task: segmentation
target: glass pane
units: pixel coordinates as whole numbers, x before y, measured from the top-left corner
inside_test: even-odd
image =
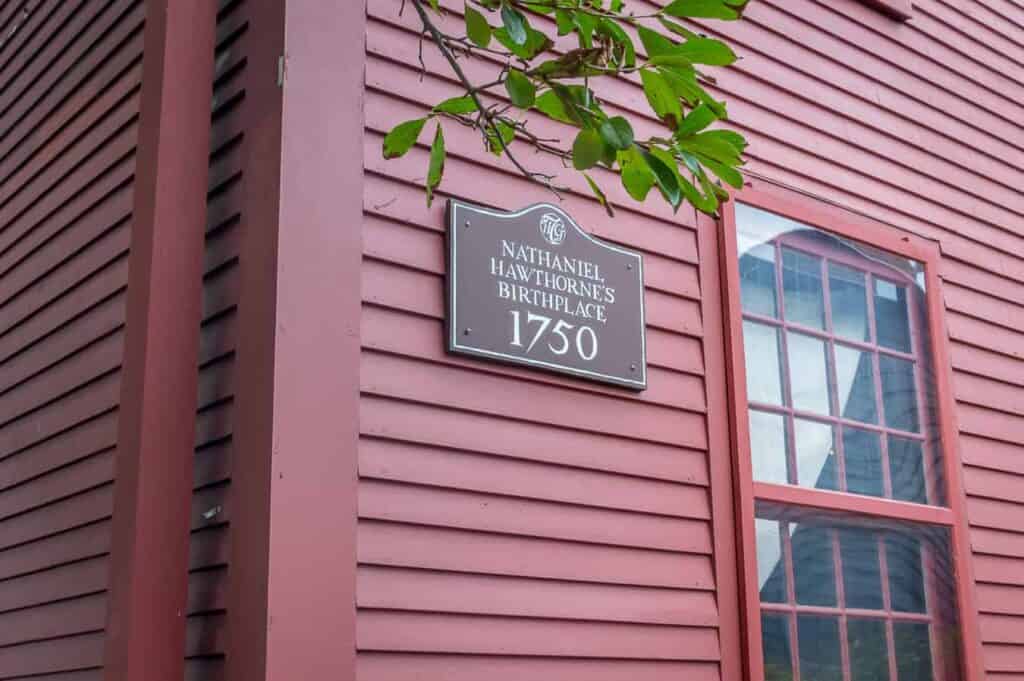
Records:
[[[791,654],[789,617],[782,615],[762,613],[762,636],[765,673],[765,681],[792,681],[793,675]]]
[[[753,477],[755,481],[788,484],[786,446],[786,434],[783,416],[751,409],[749,413],[750,443],[752,459]]]
[[[868,423],[878,423],[872,354],[836,343],[835,349],[838,396],[840,415],[845,418]]]
[[[829,530],[818,526],[802,524],[791,526],[791,536],[796,598],[797,604],[832,606],[836,606],[835,574],[833,564],[833,547]]]
[[[835,263],[829,263],[829,282],[833,331],[837,335],[860,341],[869,341],[869,334],[865,277],[863,272]]]
[[[847,621],[849,654],[851,667],[851,681],[889,681],[889,658],[884,621],[868,619],[852,618]]]
[[[892,484],[893,498],[899,500],[920,503],[927,503],[922,448],[921,442],[897,436],[888,436],[888,451]]]
[[[887,565],[892,606],[892,610],[920,613],[926,612],[926,602],[920,542],[914,537],[904,533],[894,533],[888,535],[885,540]]]
[[[786,602],[786,580],[784,564],[782,556],[782,543],[780,525],[778,521],[758,518],[755,522],[760,599],[763,602]]]
[[[842,681],[842,665],[840,648],[838,619],[833,617],[825,617],[802,615],[798,617],[798,643],[801,678],[810,681]]]
[[[883,604],[877,534],[866,530],[851,528],[847,528],[839,531],[845,603],[847,608],[881,610]]]
[[[912,362],[885,355],[880,355],[880,373],[886,425],[891,428],[914,432],[919,430],[917,403],[917,394],[914,379],[914,367]]]
[[[824,311],[821,275],[821,258],[788,249],[782,248],[783,264],[783,289],[786,321],[820,329],[824,329]]]
[[[787,333],[787,339],[792,405],[795,409],[825,414],[831,414],[828,374],[825,342],[800,333]]]
[[[876,278],[874,298],[876,326],[879,345],[909,353],[911,349],[907,300],[907,290],[905,286],[898,285]]]
[[[875,496],[884,496],[883,472],[879,434],[855,428],[843,427],[843,443],[846,474],[847,492]]]
[[[743,311],[777,318],[775,252],[774,246],[767,244],[760,244],[750,248],[739,258],[739,265],[741,289],[741,301]]]
[[[897,667],[898,681],[932,681],[932,660],[929,639],[929,628],[926,623],[910,622],[894,622],[894,642]]]
[[[775,327],[748,321],[743,322],[748,401],[782,405],[782,390],[778,331]]]
[[[838,481],[837,460],[834,447],[834,429],[832,425],[803,419],[794,419],[794,441],[797,471],[797,484],[820,489],[839,490]]]

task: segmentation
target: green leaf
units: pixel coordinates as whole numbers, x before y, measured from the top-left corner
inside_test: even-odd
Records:
[[[613,50],[613,57],[620,66],[624,66],[630,68],[634,67],[636,62],[636,53],[634,43],[628,34],[615,22],[606,18],[602,18],[599,23],[597,28],[598,32],[609,37],[614,43],[617,49]]]
[[[734,144],[736,134],[730,131],[720,130],[710,130],[685,138],[676,141],[681,148],[700,154],[729,165],[739,165],[743,162],[740,157],[744,148]]]
[[[520,46],[525,46],[528,37],[527,30],[528,24],[526,18],[517,10],[509,5],[503,4],[501,11],[501,15],[504,27],[513,43]]]
[[[566,10],[562,9],[557,9],[555,15],[558,35],[563,36],[567,35],[573,31],[575,27],[573,19],[573,15]]]
[[[662,17],[659,17],[659,22],[668,30],[687,39],[698,37],[696,33],[675,22],[670,21]]]
[[[443,174],[446,153],[444,139],[442,131],[442,126],[438,123],[431,148],[426,185],[427,202],[428,208],[432,203],[434,190],[440,184]]]
[[[695,106],[701,102],[705,103],[719,119],[726,120],[727,114],[724,103],[717,101],[697,82],[695,70],[691,67],[669,66],[658,66],[658,71],[665,79],[677,96],[683,99],[691,106]]]
[[[592,178],[585,171],[583,174],[589,185],[592,191],[600,203],[605,209],[609,217],[614,217],[614,213],[610,204],[608,203],[607,198],[604,193]]]
[[[515,128],[509,124],[499,120],[495,125],[497,129],[497,135],[490,126],[485,130],[489,149],[495,156],[501,156],[502,152],[511,144],[515,137]]]
[[[731,3],[726,0],[675,0],[662,10],[667,15],[675,17],[710,18],[728,20],[738,20],[744,4]]]
[[[686,116],[675,133],[675,137],[684,137],[692,135],[704,129],[718,118],[705,103],[701,103]]]
[[[615,13],[621,12],[624,3],[623,0],[612,0],[610,6],[609,11]]]
[[[430,0],[430,5],[431,7],[436,13],[441,14],[441,12],[439,4],[439,0]]]
[[[605,143],[609,146],[616,150],[625,150],[632,146],[634,138],[634,132],[629,122],[624,118],[620,116],[616,116],[603,122],[599,128],[599,132]]]
[[[710,38],[697,37],[690,39],[674,48],[672,54],[687,58],[691,63],[717,66],[727,66],[735,62],[737,57],[731,48],[722,41]]]
[[[644,92],[653,111],[669,127],[675,130],[682,115],[679,99],[662,75],[658,72],[643,68],[640,72]]]
[[[572,115],[571,111],[566,108],[562,99],[552,90],[547,90],[538,97],[536,99],[534,107],[549,117],[557,121],[570,124],[579,127],[582,121]]]
[[[403,156],[416,142],[427,120],[426,117],[403,122],[392,129],[385,137],[383,141],[383,155],[386,160]]]
[[[642,156],[653,173],[660,191],[667,202],[672,206],[673,210],[677,210],[682,200],[682,195],[677,171],[663,160],[657,156],[647,151],[642,151]]]
[[[676,46],[676,44],[661,34],[651,29],[641,26],[637,26],[637,32],[648,58],[670,54]]]
[[[482,48],[486,48],[489,44],[492,36],[492,31],[490,26],[484,15],[466,4],[465,9],[465,19],[467,35],[473,43]]]
[[[531,28],[527,28],[527,38],[524,44],[517,44],[513,42],[507,30],[502,27],[493,30],[493,35],[503,46],[523,61],[530,61],[553,45],[552,41],[543,33]]]
[[[474,112],[478,110],[476,103],[470,95],[450,98],[445,100],[433,107],[432,111],[438,113],[461,114],[466,114]]]
[[[598,25],[598,19],[592,15],[582,12],[576,12],[573,17],[574,23],[578,29],[579,35],[580,46],[586,49],[592,48],[592,36]]]
[[[505,84],[506,89],[513,104],[518,107],[526,109],[534,105],[536,95],[536,87],[532,80],[522,72],[516,69],[510,69]]]
[[[705,157],[701,159],[704,166],[710,170],[723,181],[737,189],[743,188],[743,176],[736,168],[717,161],[713,159]]]
[[[641,202],[645,200],[650,190],[656,183],[656,178],[650,168],[644,160],[638,148],[634,146],[627,150],[619,152],[617,159],[621,168],[621,181],[628,194],[634,199]]]
[[[578,170],[586,170],[598,164],[604,156],[604,143],[599,133],[592,129],[583,129],[577,136],[574,142],[572,152],[574,167]]]

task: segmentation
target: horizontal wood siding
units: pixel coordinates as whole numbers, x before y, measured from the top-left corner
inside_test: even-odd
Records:
[[[718,616],[713,565],[699,275],[693,216],[678,218],[655,206],[626,206],[619,191],[611,194],[623,208],[614,222],[595,203],[575,197],[568,207],[581,224],[601,237],[645,252],[650,389],[640,394],[446,355],[442,342],[444,254],[443,198],[428,210],[422,188],[427,152],[419,147],[400,162],[383,162],[380,153],[381,136],[395,123],[416,116],[425,104],[458,93],[451,81],[431,74],[420,80],[412,12],[398,18],[396,3],[370,0],[368,18],[362,337],[363,341],[357,599],[358,676],[366,681],[556,678],[561,679],[719,679]],[[481,151],[479,142],[456,126],[445,130],[450,151],[443,194],[510,208],[551,198]],[[441,63],[426,53],[428,68],[444,74]]]
[[[442,351],[443,200],[426,209],[423,192],[428,136],[401,161],[384,162],[379,151],[384,132],[458,90],[441,58],[425,49],[426,75],[419,72],[415,13],[398,16],[396,2],[370,0],[367,38],[361,426],[358,622],[360,678],[372,681],[423,678],[719,678],[708,475],[708,444],[702,375],[725,371],[724,366],[703,367],[701,295],[693,214],[674,216],[654,201],[638,206],[604,177],[618,217],[610,221],[571,172],[559,173],[572,187],[566,207],[594,235],[641,250],[646,256],[650,389],[640,395],[449,356]],[[737,24],[709,22],[700,30],[729,39],[745,58],[717,79],[735,126],[750,139],[750,171],[942,243],[947,313],[986,669],[992,681],[1024,680],[1024,384],[1024,86],[1024,9],[1010,0],[914,0],[911,21],[900,24],[859,0],[759,0]],[[483,153],[473,131],[447,126],[449,156],[442,193],[511,209],[551,197],[512,172],[509,164]],[[634,81],[609,84],[607,109],[650,120],[646,104]],[[462,64],[473,79],[493,68],[470,59]],[[556,162],[529,155],[531,166],[558,171]],[[463,3],[447,2],[455,28]],[[539,120],[536,133],[556,130]]]
[[[219,681],[223,676],[226,636],[226,607],[231,514],[229,497],[233,451],[233,401],[235,381],[236,313],[238,298],[238,256],[243,220],[241,215],[244,150],[246,56],[248,52],[248,4],[243,0],[221,0],[218,16],[212,97],[212,123],[209,190],[203,294],[203,319],[200,335],[198,402],[189,591],[186,679],[198,681]]]
[[[143,3],[136,0],[8,2],[0,9],[0,326],[0,678],[97,679],[101,673],[109,569],[110,527],[131,209],[141,70]]]

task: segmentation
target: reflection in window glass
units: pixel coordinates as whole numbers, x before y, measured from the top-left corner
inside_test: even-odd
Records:
[[[829,263],[829,282],[833,331],[837,335],[859,341],[869,341],[869,332],[865,278],[864,273],[855,269],[834,263]]]
[[[833,547],[828,529],[812,525],[791,525],[791,536],[796,602],[803,605],[836,606],[835,576],[833,566]]]
[[[787,600],[785,571],[782,556],[782,540],[779,521],[758,518],[755,522],[757,560],[758,566],[760,598],[762,602],[783,602]]]
[[[739,260],[742,309],[746,312],[777,318],[775,255],[775,248],[766,244],[752,246]]]
[[[883,473],[880,440],[878,433],[844,426],[843,433],[843,444],[846,474],[847,492],[882,497],[884,494]]]
[[[914,379],[914,366],[912,362],[887,355],[881,355],[879,364],[886,423],[889,428],[915,432],[919,430],[917,403],[917,396]]]
[[[825,342],[800,333],[787,333],[787,339],[792,405],[795,409],[823,414],[831,414],[828,375]]]
[[[849,651],[851,667],[851,681],[885,681],[889,680],[888,650],[884,620],[852,618],[847,621]]]
[[[894,640],[897,669],[898,681],[932,681],[932,660],[929,639],[929,628],[926,623],[910,622],[895,622],[894,627]]]
[[[750,435],[750,444],[752,460],[753,479],[757,481],[784,484],[788,483],[786,447],[786,434],[783,416],[751,409],[749,413]]]
[[[765,676],[765,681],[791,681],[793,677],[791,654],[789,621],[787,616],[764,613],[762,617],[762,636]]]
[[[878,540],[876,534],[866,530],[854,528],[846,528],[839,531],[840,549],[846,607],[853,608],[879,610],[883,608],[881,574],[878,550]]]
[[[898,285],[876,278],[875,283],[874,300],[877,336],[879,345],[904,352],[911,352],[911,347],[907,298],[907,290],[905,286]]]
[[[822,489],[839,490],[838,481],[837,459],[834,446],[834,429],[832,425],[803,419],[794,419],[794,446],[796,455],[797,483],[802,486]]]
[[[816,681],[842,681],[842,662],[840,648],[838,619],[834,617],[826,617],[798,615],[798,643],[801,678]]]
[[[824,310],[820,258],[783,247],[782,251],[783,263],[783,289],[785,318],[789,322],[819,329],[824,328]]]
[[[779,331],[774,327],[744,320],[743,327],[745,349],[748,401],[757,402],[782,405],[782,391],[779,342]]]
[[[839,409],[842,417],[867,423],[878,423],[875,396],[875,389],[872,353],[863,351],[836,343],[835,347],[836,369]]]
[[[907,612],[922,613],[926,611],[926,604],[920,542],[915,538],[905,533],[887,535],[885,543],[890,590],[893,610]]]
[[[893,498],[904,501],[927,504],[922,448],[921,442],[902,437],[889,435],[888,440],[888,451],[892,484]]]

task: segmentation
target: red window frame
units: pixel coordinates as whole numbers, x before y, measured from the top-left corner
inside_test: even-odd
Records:
[[[941,253],[937,243],[796,192],[760,182],[735,194],[733,200],[723,205],[719,243],[724,310],[725,347],[735,490],[735,504],[743,653],[747,680],[764,681],[765,675],[762,645],[761,615],[763,608],[759,594],[755,523],[755,502],[764,502],[850,515],[882,524],[895,521],[944,527],[949,531],[955,574],[956,605],[959,616],[963,680],[980,681],[984,678],[969,537],[949,351],[939,273]],[[945,508],[848,493],[753,481],[750,445],[746,372],[735,213],[735,201],[922,263],[925,269],[926,307],[928,332],[929,347],[921,349],[920,362],[931,362],[945,492]],[[919,390],[923,371],[915,371]],[[885,408],[879,398],[875,407],[881,412]]]

